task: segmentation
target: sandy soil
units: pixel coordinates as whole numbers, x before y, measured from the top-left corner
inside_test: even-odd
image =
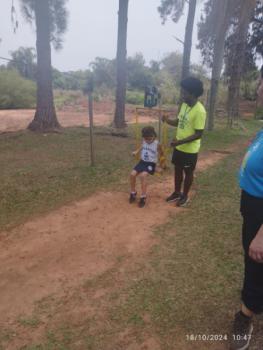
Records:
[[[154,227],[166,222],[170,214],[178,213],[183,209],[177,208],[172,204],[165,203],[164,199],[173,187],[173,179],[165,177],[150,185],[148,202],[146,207],[142,209],[128,203],[126,193],[98,193],[82,201],[73,203],[60,209],[26,223],[17,227],[10,232],[0,232],[0,329],[9,326],[16,330],[17,321],[20,315],[30,315],[38,301],[53,294],[58,298],[71,288],[79,286],[86,280],[90,279],[110,270],[120,257],[125,257],[125,264],[132,265],[139,259],[143,259],[157,239],[152,233]],[[22,345],[30,343],[36,334],[30,330],[24,331],[21,335],[17,329],[17,336],[5,350],[19,349]],[[226,153],[213,152],[201,156],[198,166],[200,172],[225,157]],[[155,340],[149,340],[150,345]]]
[[[150,185],[148,202],[146,208],[140,209],[135,205],[128,204],[126,193],[119,192],[111,193],[98,193],[82,201],[73,203],[41,217],[35,219],[17,227],[10,232],[0,232],[0,330],[9,327],[16,331],[16,337],[11,341],[5,350],[15,350],[26,344],[30,344],[34,339],[39,339],[44,332],[44,326],[34,331],[30,329],[20,329],[17,322],[20,315],[31,315],[36,303],[46,297],[53,295],[59,298],[73,288],[80,286],[83,282],[110,270],[124,257],[125,264],[119,263],[119,269],[125,271],[125,266],[130,266],[146,256],[157,239],[153,234],[153,228],[166,222],[171,214],[178,214],[182,210],[164,202],[164,198],[168,195],[173,187],[173,178],[162,177],[159,182],[155,182]],[[0,133],[20,130],[25,128],[32,119],[34,110],[2,111],[0,113]],[[62,126],[88,125],[88,119],[86,113],[86,106],[80,106],[80,110],[76,111],[72,108],[58,112],[58,117]],[[95,105],[95,125],[102,125],[109,124],[112,120],[113,106],[106,104]],[[201,156],[198,165],[199,171],[202,171],[227,155],[227,153],[211,152]],[[158,342],[153,338],[148,338],[141,349],[159,349]],[[128,108],[128,121],[134,121],[133,108]],[[140,121],[149,121],[153,117],[144,115]],[[92,299],[91,305],[87,305],[87,312],[92,309]],[[130,350],[139,348],[131,344]]]
[[[0,110],[0,133],[17,131],[25,129],[32,120],[34,116],[35,110],[27,110]],[[88,104],[82,101],[82,104],[75,106],[67,106],[62,109],[57,111],[57,117],[62,127],[83,126],[89,126],[88,109]],[[114,105],[110,102],[94,102],[94,125],[97,126],[107,125],[112,124],[114,112]],[[128,123],[135,123],[135,107],[127,104],[126,111],[126,119]],[[144,112],[140,112],[140,122],[145,123],[158,120],[158,116],[154,116]]]

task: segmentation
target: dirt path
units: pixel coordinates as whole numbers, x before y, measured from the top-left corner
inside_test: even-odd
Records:
[[[140,209],[135,205],[130,205],[127,200],[127,193],[98,193],[85,200],[63,207],[45,216],[41,217],[17,227],[10,232],[0,232],[0,329],[8,325],[14,325],[20,315],[30,315],[36,302],[51,295],[61,296],[66,291],[72,287],[81,285],[84,281],[100,275],[109,270],[122,258],[131,265],[145,256],[157,239],[153,234],[153,228],[166,222],[169,216],[182,210],[164,202],[165,197],[173,187],[173,178],[165,177],[156,182],[152,183],[149,189],[149,199],[147,205],[144,209]],[[211,152],[200,157],[198,165],[199,172],[212,165],[227,155],[227,153]],[[7,350],[18,349],[19,337],[17,337],[14,347],[10,344]],[[32,336],[30,330],[23,338]]]
[[[32,120],[34,115],[35,110],[0,110],[0,133],[11,132],[22,130],[26,129],[29,124]],[[68,107],[63,110],[58,110],[57,113],[58,120],[62,127],[85,126],[85,127],[89,126],[89,121],[88,119],[87,108],[80,107],[78,111],[77,107],[75,108],[70,108]],[[101,105],[95,105],[94,116],[94,126],[102,126],[111,124],[113,119],[113,110],[112,104],[105,105],[101,106]],[[135,123],[135,107],[131,106],[127,106],[126,119],[128,123]],[[156,121],[156,119],[148,115],[140,115],[140,123],[145,123],[149,122]]]

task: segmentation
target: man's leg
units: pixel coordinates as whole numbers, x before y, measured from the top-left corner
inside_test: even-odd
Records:
[[[194,169],[193,171],[191,167],[185,167],[184,170],[185,175],[184,184],[184,188],[183,192],[184,196],[188,197],[188,194],[192,185],[194,177]]]
[[[245,314],[247,309],[256,314],[263,312],[263,264],[255,262],[254,260],[249,257],[249,247],[252,241],[256,235],[262,224],[261,222],[254,219],[255,218],[246,217],[243,222],[242,235],[243,247],[245,255],[244,260],[245,265],[244,274],[244,280],[242,292],[242,300],[245,307],[243,309]]]
[[[181,191],[183,179],[183,167],[179,165],[175,165],[174,168],[174,192],[168,197],[166,199],[167,202],[174,202],[178,201],[181,197]]]
[[[244,280],[242,292],[242,302],[241,309],[235,316],[231,338],[231,350],[248,349],[253,328],[252,321],[252,315],[263,312],[263,264],[256,263],[254,260],[249,257],[249,246],[256,235],[262,223],[256,221],[253,217],[245,217],[243,222],[242,235],[244,254],[245,255],[244,260],[245,265],[244,272]]]
[[[183,179],[183,167],[176,165],[174,169],[174,185],[175,191],[176,193],[180,193],[181,191]]]

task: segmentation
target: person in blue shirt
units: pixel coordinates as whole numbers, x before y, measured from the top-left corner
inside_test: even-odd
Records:
[[[243,160],[239,175],[239,182],[241,189],[241,204],[240,209],[243,219],[242,236],[242,240],[244,252],[244,278],[242,292],[242,299],[241,310],[235,316],[231,341],[231,349],[235,350],[248,349],[249,343],[253,329],[252,319],[253,315],[263,313],[263,128],[257,135],[251,144]]]

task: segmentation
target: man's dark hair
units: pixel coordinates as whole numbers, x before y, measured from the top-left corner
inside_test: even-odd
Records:
[[[143,138],[146,137],[157,137],[157,135],[154,128],[151,126],[147,126],[149,127],[144,127],[141,132]]]
[[[204,90],[202,81],[197,78],[193,77],[190,77],[183,79],[180,84],[183,89],[197,98],[203,95]]]

